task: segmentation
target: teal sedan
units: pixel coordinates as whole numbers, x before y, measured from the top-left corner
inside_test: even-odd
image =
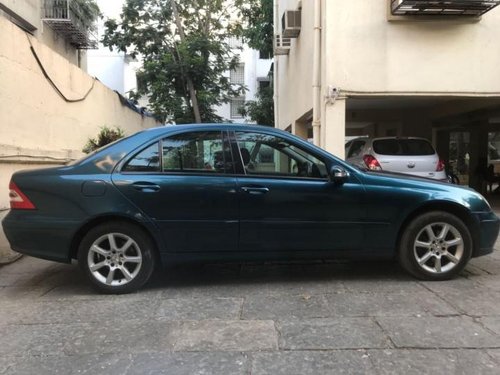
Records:
[[[10,188],[11,210],[1,223],[13,250],[36,257],[62,262],[77,260],[89,281],[100,291],[106,293],[126,293],[137,289],[147,282],[156,266],[182,261],[247,261],[264,260],[397,258],[404,269],[416,277],[425,280],[445,280],[457,275],[471,258],[491,253],[499,232],[499,220],[483,197],[471,189],[427,179],[359,169],[289,133],[267,127],[229,124],[195,124],[160,127],[140,132],[109,145],[68,166],[17,172],[12,177]]]

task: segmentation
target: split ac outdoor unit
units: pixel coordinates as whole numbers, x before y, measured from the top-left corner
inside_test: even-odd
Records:
[[[291,47],[291,39],[289,38],[285,38],[281,35],[275,35],[274,42],[274,54],[277,55],[288,55]]]
[[[447,16],[470,17],[478,17],[491,10],[500,4],[500,0],[415,0],[390,0],[391,10],[391,14],[399,16]]]
[[[301,10],[288,10],[284,12],[282,19],[282,36],[286,38],[295,38],[299,36],[301,27]]]

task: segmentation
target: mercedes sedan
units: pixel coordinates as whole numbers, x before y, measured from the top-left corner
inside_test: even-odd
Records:
[[[499,230],[499,220],[483,197],[473,190],[427,179],[357,168],[293,135],[267,127],[243,125],[197,125],[161,127],[140,132],[109,145],[68,166],[17,172],[12,177],[10,185],[11,210],[2,223],[12,249],[28,255],[61,262],[77,259],[88,280],[100,291],[106,293],[126,293],[137,289],[147,282],[156,266],[181,261],[240,261],[341,258],[350,259],[397,258],[404,269],[418,278],[429,280],[449,279],[461,271],[471,258],[491,253]]]

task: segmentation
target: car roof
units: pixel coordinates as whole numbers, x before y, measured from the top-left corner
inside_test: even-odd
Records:
[[[158,133],[158,134],[174,132],[180,130],[184,131],[185,130],[210,129],[219,130],[249,130],[260,131],[264,130],[279,133],[283,131],[269,126],[259,125],[240,124],[222,123],[202,123],[200,124],[178,124],[176,125],[168,124],[161,126],[144,130],[144,132],[153,133]]]

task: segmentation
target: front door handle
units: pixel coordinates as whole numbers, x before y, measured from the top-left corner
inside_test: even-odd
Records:
[[[269,192],[270,191],[269,188],[265,187],[242,187],[241,190],[249,194],[264,194]]]
[[[139,191],[148,192],[156,192],[160,190],[160,186],[159,185],[147,182],[136,182],[132,184],[133,188]]]

